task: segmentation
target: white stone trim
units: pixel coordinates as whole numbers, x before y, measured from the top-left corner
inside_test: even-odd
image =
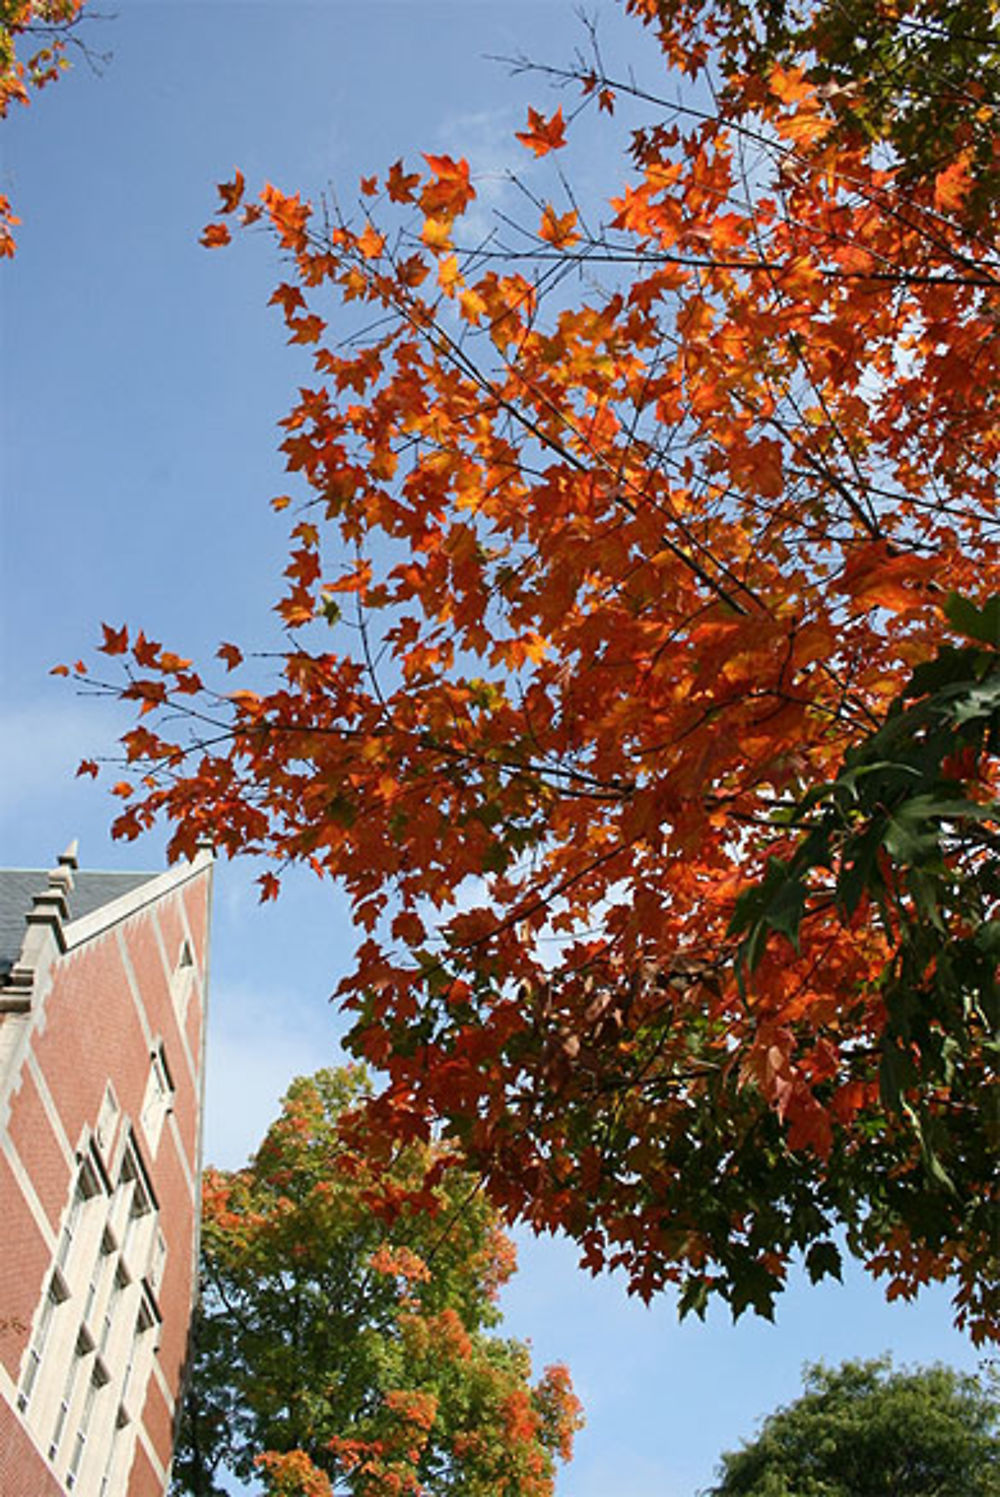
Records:
[[[97,935],[119,924],[200,876],[213,864],[212,854],[202,850],[192,861],[181,864],[150,879],[135,889],[109,902],[90,914],[69,922],[62,928],[66,951],[92,940]]]

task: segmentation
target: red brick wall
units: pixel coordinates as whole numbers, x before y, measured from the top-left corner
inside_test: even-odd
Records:
[[[57,1230],[65,1203],[68,1168],[63,1145],[55,1133],[44,1108],[34,1079],[26,1067],[22,1070],[20,1088],[12,1100],[8,1133],[21,1162],[44,1209],[53,1231]]]
[[[165,1467],[169,1464],[172,1448],[172,1413],[155,1378],[151,1378],[148,1385],[145,1405],[142,1415],[142,1424],[147,1433],[158,1458]]]
[[[13,1380],[17,1380],[22,1356],[27,1344],[32,1320],[42,1293],[44,1275],[50,1260],[49,1250],[6,1158],[0,1153],[0,1200],[3,1204],[3,1250],[0,1255],[0,1314],[8,1323],[0,1338],[0,1359]]]
[[[62,1497],[63,1489],[53,1476],[13,1412],[0,1399],[0,1492],[3,1497]]]
[[[141,1443],[136,1443],[135,1453],[127,1484],[127,1497],[162,1497],[163,1486]]]

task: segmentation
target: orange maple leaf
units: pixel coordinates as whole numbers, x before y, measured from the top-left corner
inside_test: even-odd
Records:
[[[515,132],[517,139],[526,147],[532,150],[537,159],[566,145],[565,126],[561,105],[548,120],[538,111],[529,105],[528,114],[528,128],[524,131]]]
[[[382,254],[385,244],[384,236],[380,235],[371,223],[367,222],[364,231],[356,240],[357,247],[366,259],[376,259]]]
[[[545,205],[539,230],[539,236],[557,248],[565,248],[580,241],[581,236],[576,230],[578,215],[573,209],[559,217],[552,205]]]
[[[449,220],[431,217],[426,220],[420,236],[423,243],[433,250],[446,250],[452,247]]]
[[[475,188],[471,185],[469,163],[465,158],[457,160],[445,155],[430,155],[425,153],[424,158],[434,175],[434,179],[426,185],[420,195],[420,205],[427,216],[452,218],[461,214],[470,200],[476,196]]]
[[[225,246],[231,242],[231,235],[227,225],[213,223],[205,226],[199,240],[200,244],[209,249],[213,249]]]

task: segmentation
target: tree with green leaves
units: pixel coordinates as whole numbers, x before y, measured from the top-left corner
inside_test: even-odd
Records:
[[[363,1095],[364,1083],[357,1070],[326,1071],[293,1082],[278,1117],[248,1167],[235,1173],[207,1171],[204,1190],[201,1304],[194,1324],[192,1369],[173,1470],[173,1494],[214,1497],[220,1472],[263,1479],[273,1497],[422,1497],[545,1497],[552,1492],[556,1460],[568,1460],[581,1412],[565,1367],[549,1367],[533,1385],[527,1347],[491,1333],[499,1321],[496,1293],[515,1268],[514,1250],[475,1181],[428,1160],[428,1149],[414,1145],[375,1168],[343,1143],[337,1124]]]
[[[819,1364],[806,1367],[802,1397],[766,1418],[756,1438],[721,1458],[719,1480],[703,1497],[991,1497],[1000,1487],[1000,1410],[986,1380],[939,1365],[896,1372],[887,1358],[863,1362],[848,1361],[835,1370]]]

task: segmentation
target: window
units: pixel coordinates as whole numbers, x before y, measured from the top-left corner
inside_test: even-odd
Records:
[[[84,1454],[93,1414],[97,1393],[108,1381],[108,1374],[98,1360],[92,1370],[78,1425],[72,1453],[67,1473],[66,1484],[68,1490],[72,1489],[77,1479]]]
[[[179,1028],[184,1028],[189,1002],[195,979],[195,964],[190,944],[186,939],[182,944],[180,955],[171,980],[171,991]]]
[[[157,1322],[148,1301],[144,1297],[140,1304],[135,1323],[133,1338],[120,1395],[121,1409],[127,1421],[131,1412],[139,1412],[153,1350],[153,1339],[150,1334]],[[129,1395],[134,1384],[138,1389],[133,1408]]]
[[[172,1107],[173,1087],[162,1046],[157,1046],[151,1053],[150,1068],[141,1115],[141,1124],[149,1145],[150,1153],[155,1157],[165,1118]]]
[[[17,1401],[18,1408],[22,1413],[28,1406],[48,1339],[56,1309],[68,1297],[68,1289],[61,1275],[57,1271],[52,1274],[46,1295],[42,1305],[34,1335],[30,1343]]]
[[[78,1378],[83,1364],[93,1350],[93,1343],[81,1328],[64,1383],[62,1397],[57,1410],[51,1441],[48,1450],[48,1456],[51,1461],[56,1460],[72,1402]]]
[[[72,1255],[74,1241],[77,1235],[86,1202],[93,1198],[98,1192],[99,1186],[96,1172],[89,1161],[84,1161],[81,1165],[67,1214],[63,1226],[57,1251],[56,1266],[61,1272],[66,1269]]]
[[[157,1229],[152,1246],[150,1257],[148,1278],[150,1286],[154,1293],[158,1294],[161,1286],[167,1251],[166,1243],[163,1233]]]
[[[117,1311],[120,1304],[123,1292],[129,1281],[127,1274],[123,1267],[119,1262],[114,1278],[102,1321],[98,1346],[101,1357],[106,1353],[114,1325]]]

